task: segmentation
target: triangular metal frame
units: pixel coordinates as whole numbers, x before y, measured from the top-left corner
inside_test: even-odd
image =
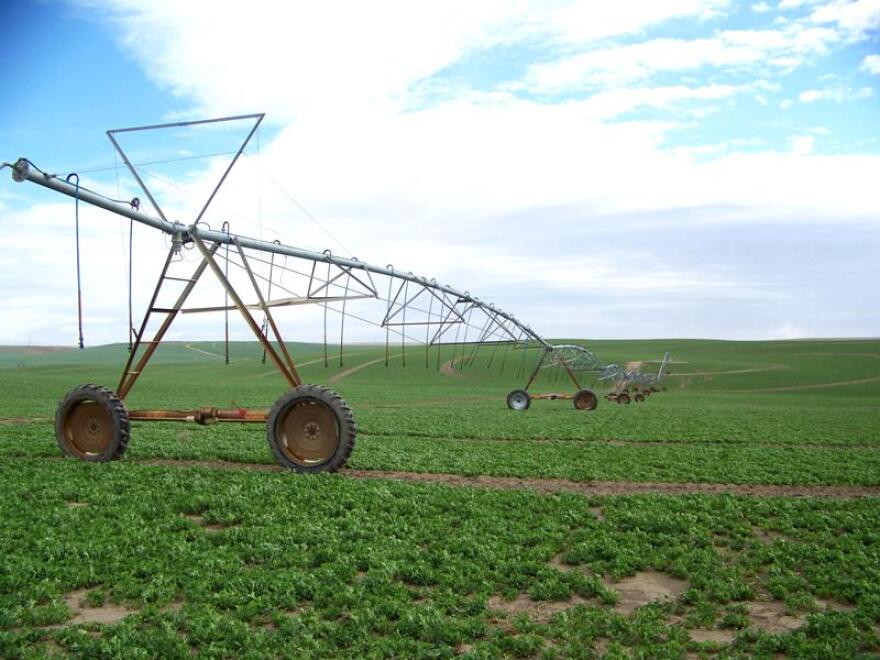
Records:
[[[266,113],[257,113],[204,120],[187,121],[108,130],[106,134],[128,169],[160,217],[167,222],[169,221],[162,210],[115,137],[117,134],[170,128],[174,128],[253,119],[254,124],[217,183],[192,224],[198,223],[202,218],[233,167],[257,130]]]

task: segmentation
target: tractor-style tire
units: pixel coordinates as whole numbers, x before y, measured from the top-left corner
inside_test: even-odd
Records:
[[[80,385],[70,391],[60,402],[56,410],[55,421],[56,439],[64,455],[90,462],[106,462],[120,458],[126,450],[130,439],[130,424],[129,415],[124,403],[108,388],[94,384]]]
[[[530,405],[531,399],[530,395],[524,390],[512,390],[507,397],[507,405],[510,410],[523,411],[528,409]]]
[[[637,393],[634,398],[637,403],[641,403],[645,401],[645,395],[641,393]]]
[[[627,405],[630,403],[630,398],[627,392],[623,392],[618,394],[616,399],[618,404]]]
[[[576,393],[573,398],[573,404],[576,410],[592,411],[596,409],[598,405],[598,399],[594,392],[588,389],[583,389]]]
[[[294,471],[307,473],[334,472],[344,466],[355,446],[356,425],[351,409],[341,397],[332,391],[321,386],[304,384],[292,389],[279,398],[270,411],[267,422],[267,439],[272,452],[281,465]]]

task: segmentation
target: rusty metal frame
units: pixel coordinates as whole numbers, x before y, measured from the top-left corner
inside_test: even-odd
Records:
[[[133,387],[160,343],[162,339],[203,273],[209,261],[213,261],[213,257],[221,243],[213,243],[210,249],[206,249],[199,265],[187,283],[174,305],[170,308],[160,308],[155,306],[163,282],[170,279],[180,280],[166,275],[175,253],[174,246],[170,249],[151,299],[120,379],[117,394],[120,399],[124,399]],[[152,340],[144,343],[143,336],[152,313],[165,313],[166,317],[156,332]],[[132,371],[131,366],[141,344],[147,344],[147,348]]]
[[[206,269],[210,268],[266,352],[291,388],[299,386],[302,382],[289,351],[260,288],[243,248],[238,241],[231,241],[237,250],[259,301],[259,307],[263,312],[283,355],[283,361],[266,334],[262,330],[216,260],[215,255],[221,244],[216,241],[209,246],[195,234],[191,234],[192,241],[202,258],[193,275],[189,279],[172,277],[166,275],[176,250],[172,247],[164,264],[132,350],[123,371],[117,393],[121,400],[128,395],[192,291]],[[130,419],[142,421],[194,421],[200,424],[208,424],[218,422],[265,422],[268,416],[268,410],[248,410],[243,408],[221,409],[208,407],[195,410],[135,410],[130,412]],[[155,307],[163,283],[168,280],[186,281],[186,285],[171,308]],[[166,318],[150,341],[143,341],[143,336],[152,313],[166,313]],[[141,344],[146,344],[147,348],[132,370],[132,365]]]

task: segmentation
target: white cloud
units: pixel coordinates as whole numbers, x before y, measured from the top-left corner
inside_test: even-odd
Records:
[[[771,11],[770,5],[766,2],[760,2],[753,4],[749,7],[754,13],[761,14]]]
[[[834,23],[852,39],[863,39],[870,33],[880,30],[880,0],[834,0],[818,8],[811,14],[811,20],[816,23],[823,24]]]
[[[791,137],[791,150],[793,154],[802,156],[812,153],[815,145],[816,138],[812,135],[802,135],[798,136]]]
[[[752,85],[733,85],[715,84],[699,87],[691,87],[684,85],[621,89],[600,92],[591,96],[580,104],[586,109],[588,115],[595,118],[610,118],[638,109],[648,107],[664,109],[678,108],[680,115],[686,114],[697,115],[706,110],[703,106],[682,111],[682,106],[695,101],[708,101],[726,99],[753,89]]]
[[[860,69],[864,70],[875,75],[880,75],[880,55],[874,54],[870,55],[867,55],[862,62]]]
[[[784,99],[780,101],[779,106],[780,109],[785,110],[789,109],[793,104],[792,100],[790,99]]]
[[[765,66],[780,69],[793,68],[801,65],[811,56],[825,52],[839,37],[833,29],[815,27],[807,28],[797,24],[781,30],[727,30],[709,38],[685,39],[659,38],[628,45],[617,45],[596,49],[532,67],[525,81],[518,85],[533,92],[552,93],[568,92],[599,86],[622,85],[648,78],[660,72],[685,72],[707,67],[723,68],[747,68]]]
[[[880,209],[873,190],[880,157],[859,154],[817,155],[814,135],[798,135],[775,149],[743,136],[683,150],[671,146],[672,130],[689,134],[691,144],[709,141],[692,114],[749,92],[780,93],[780,83],[753,75],[757,67],[788,68],[827,51],[839,36],[833,28],[789,24],[777,30],[721,31],[698,40],[654,39],[623,46],[606,46],[533,70],[530,83],[547,90],[568,89],[596,79],[600,83],[636,82],[632,88],[604,89],[586,99],[547,104],[503,92],[485,93],[457,90],[429,106],[414,102],[410,90],[421,81],[487,44],[511,43],[540,35],[574,50],[597,46],[593,39],[640,32],[671,18],[709,19],[728,5],[723,2],[576,4],[445,3],[427,9],[421,4],[216,5],[207,24],[203,6],[168,1],[164,3],[119,2],[120,39],[155,81],[187,99],[205,116],[265,109],[278,134],[237,167],[210,217],[212,224],[232,217],[233,230],[308,247],[341,250],[265,181],[261,190],[262,222],[253,224],[238,219],[258,207],[253,165],[260,164],[361,259],[413,270],[489,297],[499,290],[514,302],[510,311],[548,323],[541,331],[564,334],[571,326],[537,316],[521,285],[507,289],[503,283],[517,273],[533,273],[543,300],[569,291],[572,281],[594,278],[613,296],[657,281],[667,293],[697,279],[695,269],[655,261],[649,278],[631,278],[627,254],[609,261],[600,254],[618,239],[657,225],[656,214],[676,228],[701,228],[714,223],[767,225],[776,222],[874,222]],[[105,283],[89,275],[90,300],[118,301],[122,281],[106,275],[124,270],[121,236],[107,235],[105,218],[89,241]],[[688,80],[661,84],[648,80],[654,72],[692,72],[700,66],[744,68],[755,81],[746,85]],[[68,238],[48,245],[37,285],[49,290],[70,275]],[[679,110],[671,121],[607,121],[628,111],[647,107]],[[738,278],[706,273],[704,295],[716,288],[743,293]],[[12,227],[49,222],[59,210],[45,206],[14,220]],[[178,217],[187,218],[193,202],[170,188],[162,190]],[[154,236],[142,255],[145,273],[163,256],[161,237]],[[0,251],[0,280],[15,277],[16,252]],[[207,172],[194,170],[192,184],[216,178],[218,162]],[[7,247],[27,242],[14,232],[3,236]],[[603,232],[592,240],[583,239],[584,226]],[[69,309],[68,293],[50,301]],[[65,223],[44,228],[62,237]],[[96,308],[105,319],[117,310]],[[0,301],[8,309],[23,299]]]
[[[811,89],[799,93],[798,98],[802,103],[810,103],[821,100],[831,99],[839,94],[842,100],[842,94],[841,90],[833,90],[829,89],[821,90]]]
[[[833,101],[837,103],[873,97],[874,90],[870,87],[865,87],[855,90],[840,87],[838,88],[814,89],[801,91],[798,96],[799,101],[809,104],[819,101]]]
[[[796,9],[805,6],[813,5],[823,1],[824,0],[779,0],[778,8],[782,10],[787,10]]]

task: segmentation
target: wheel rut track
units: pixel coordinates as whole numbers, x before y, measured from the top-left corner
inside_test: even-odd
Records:
[[[345,468],[336,473],[346,478],[363,479],[380,479],[404,482],[436,484],[457,487],[468,487],[507,490],[529,490],[545,494],[571,493],[589,496],[604,496],[650,494],[682,495],[697,494],[801,498],[818,497],[838,499],[850,499],[866,497],[880,497],[880,486],[807,485],[736,484],[603,481],[580,482],[562,479],[509,477],[484,475],[470,476],[457,474],[355,469]],[[151,459],[130,460],[125,463],[151,466],[183,468],[203,468],[217,470],[269,472],[287,472],[281,465],[221,460]]]

